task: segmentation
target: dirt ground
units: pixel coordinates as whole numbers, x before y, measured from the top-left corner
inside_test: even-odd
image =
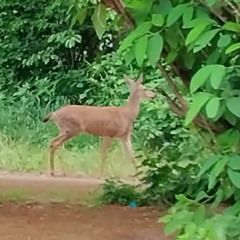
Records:
[[[115,206],[88,207],[63,203],[28,203],[14,203],[4,202],[0,204],[0,239],[3,240],[94,240],[163,240],[171,239],[164,236],[163,231],[163,226],[156,222],[161,213],[151,208],[135,208]],[[16,189],[24,189],[32,192],[36,199],[42,194],[50,190],[55,190],[64,189],[69,192],[83,195],[97,187],[103,181],[94,179],[54,178],[35,176],[1,174],[0,179],[0,192],[2,194],[8,190],[10,192]]]

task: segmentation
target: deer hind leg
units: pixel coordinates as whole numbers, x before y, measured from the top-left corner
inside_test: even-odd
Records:
[[[131,160],[132,163],[136,171],[137,171],[137,164],[135,159],[133,147],[132,148],[131,136],[129,135],[125,136],[127,137],[123,137],[120,139],[123,145],[123,146]]]
[[[74,136],[74,135],[69,132],[64,132],[66,133],[60,133],[60,135],[53,139],[50,144],[50,172],[51,176],[54,176],[55,173],[54,160],[56,150],[63,145],[63,143],[67,141],[69,139]]]
[[[100,168],[98,178],[101,178],[103,174],[103,172],[105,165],[105,161],[107,157],[107,154],[112,142],[112,138],[108,137],[103,137],[102,148],[101,159],[100,164]]]

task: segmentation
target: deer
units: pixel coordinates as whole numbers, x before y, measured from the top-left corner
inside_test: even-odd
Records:
[[[52,121],[58,126],[59,134],[56,138],[52,139],[49,145],[50,151],[50,174],[53,178],[55,176],[54,163],[54,158],[56,150],[63,146],[65,142],[82,133],[88,134],[100,137],[102,137],[102,145],[99,174],[98,172],[98,178],[101,178],[104,170],[105,162],[111,144],[114,139],[120,140],[136,171],[137,166],[132,145],[131,136],[132,134],[133,124],[139,113],[142,100],[149,99],[153,99],[156,95],[154,91],[148,89],[142,84],[143,78],[143,74],[141,74],[136,81],[135,81],[125,74],[123,79],[130,89],[130,95],[126,104],[122,106],[100,106],[78,105],[65,105],[47,115],[42,119],[44,123]]]

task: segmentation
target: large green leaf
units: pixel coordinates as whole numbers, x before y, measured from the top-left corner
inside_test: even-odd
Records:
[[[162,51],[163,47],[163,41],[162,36],[158,33],[157,33],[149,39],[148,44],[147,51],[147,55],[150,63],[154,68],[156,65],[156,64],[160,58],[160,55]]]
[[[194,46],[195,46],[193,52],[196,53],[200,51],[207,46],[220,30],[219,29],[216,29],[208,31],[201,35],[195,43]]]
[[[80,24],[84,24],[83,23],[85,20],[87,15],[88,9],[89,8],[80,8],[79,10],[78,8],[76,15],[72,18],[71,27],[78,21]]]
[[[222,28],[225,30],[232,31],[238,33],[240,33],[240,25],[239,23],[228,21],[230,22],[226,22],[223,26]]]
[[[235,43],[231,45],[226,49],[225,53],[228,54],[229,54],[235,51],[240,49],[240,41],[239,43]]]
[[[173,48],[172,47],[168,54],[165,58],[165,60],[167,64],[171,64],[177,57],[179,53],[178,51]]]
[[[164,21],[164,19],[162,15],[160,14],[153,14],[152,17],[152,24],[156,26],[161,27],[163,25]]]
[[[183,28],[193,28],[199,25],[200,24],[205,23],[209,25],[211,25],[215,23],[216,23],[215,20],[212,19],[208,17],[198,17],[188,22],[184,23]]]
[[[187,3],[183,3],[185,4],[179,4],[171,10],[171,11],[167,17],[167,26],[171,26],[173,24],[183,15],[184,11],[188,8],[189,4]]]
[[[211,66],[210,81],[211,84],[214,89],[218,89],[219,88],[221,84],[224,79],[226,71],[225,67],[224,65],[220,65],[214,64],[216,65],[209,65]]]
[[[192,20],[194,12],[194,10],[193,6],[189,6],[184,12],[182,17],[183,21],[183,25],[187,24]]]
[[[187,126],[195,118],[202,108],[212,96],[212,95],[207,93],[201,92],[202,93],[198,93],[193,96],[192,104],[190,106],[185,119],[185,125]]]
[[[131,46],[135,40],[144,35],[149,31],[152,26],[152,23],[149,21],[141,24],[125,38],[121,44],[120,48],[118,49],[118,53],[120,53],[122,52]]]
[[[129,48],[125,56],[126,63],[127,67],[130,63],[131,65],[131,63],[135,57],[135,46],[134,45],[130,47],[132,48]]]
[[[103,35],[106,30],[106,26],[107,26],[106,20],[107,14],[105,5],[104,5],[100,3],[96,5],[94,12],[92,16],[92,21],[97,35],[99,39],[101,39]]]
[[[231,128],[233,129],[229,129],[221,134],[217,137],[218,143],[221,146],[225,148],[228,148],[239,143],[240,138],[240,134],[238,129]]]
[[[240,170],[240,156],[238,155],[234,155],[230,157],[229,156],[229,161],[228,166],[233,170]]]
[[[208,23],[202,23],[198,25],[191,30],[188,34],[186,38],[185,45],[188,45],[197,39],[207,27],[210,24]]]
[[[215,186],[216,182],[216,180],[218,177],[223,171],[228,161],[228,159],[226,158],[221,158],[223,159],[219,160],[213,168],[210,173],[209,180],[208,188],[209,190],[213,188]]]
[[[232,98],[228,98],[226,102],[226,105],[230,112],[232,112],[235,116],[240,117],[240,108],[238,104],[240,103],[240,97],[230,97]]]
[[[142,64],[144,60],[146,54],[148,43],[148,35],[145,35],[143,36],[137,40],[135,47],[135,57],[137,62],[139,66],[142,66]]]
[[[216,117],[219,109],[220,103],[220,99],[216,97],[215,97],[211,99],[210,99],[206,105],[206,111],[208,118],[211,118],[212,119]]]
[[[223,155],[217,154],[219,155],[214,155],[210,157],[207,159],[206,160],[200,170],[197,176],[197,178],[199,178],[206,172],[214,165],[217,163],[222,156]]]
[[[228,174],[229,178],[233,184],[233,185],[239,189],[240,189],[240,172],[235,171],[229,168],[228,170]]]
[[[223,65],[213,64],[212,65],[208,65],[203,67],[196,72],[192,78],[191,82],[190,83],[190,92],[193,93],[199,89],[206,81],[210,76],[211,84],[212,84],[214,88],[220,86],[225,74],[225,68]]]

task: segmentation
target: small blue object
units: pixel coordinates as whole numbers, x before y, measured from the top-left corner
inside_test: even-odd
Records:
[[[136,202],[132,201],[131,201],[129,205],[131,208],[136,208],[137,206]]]

